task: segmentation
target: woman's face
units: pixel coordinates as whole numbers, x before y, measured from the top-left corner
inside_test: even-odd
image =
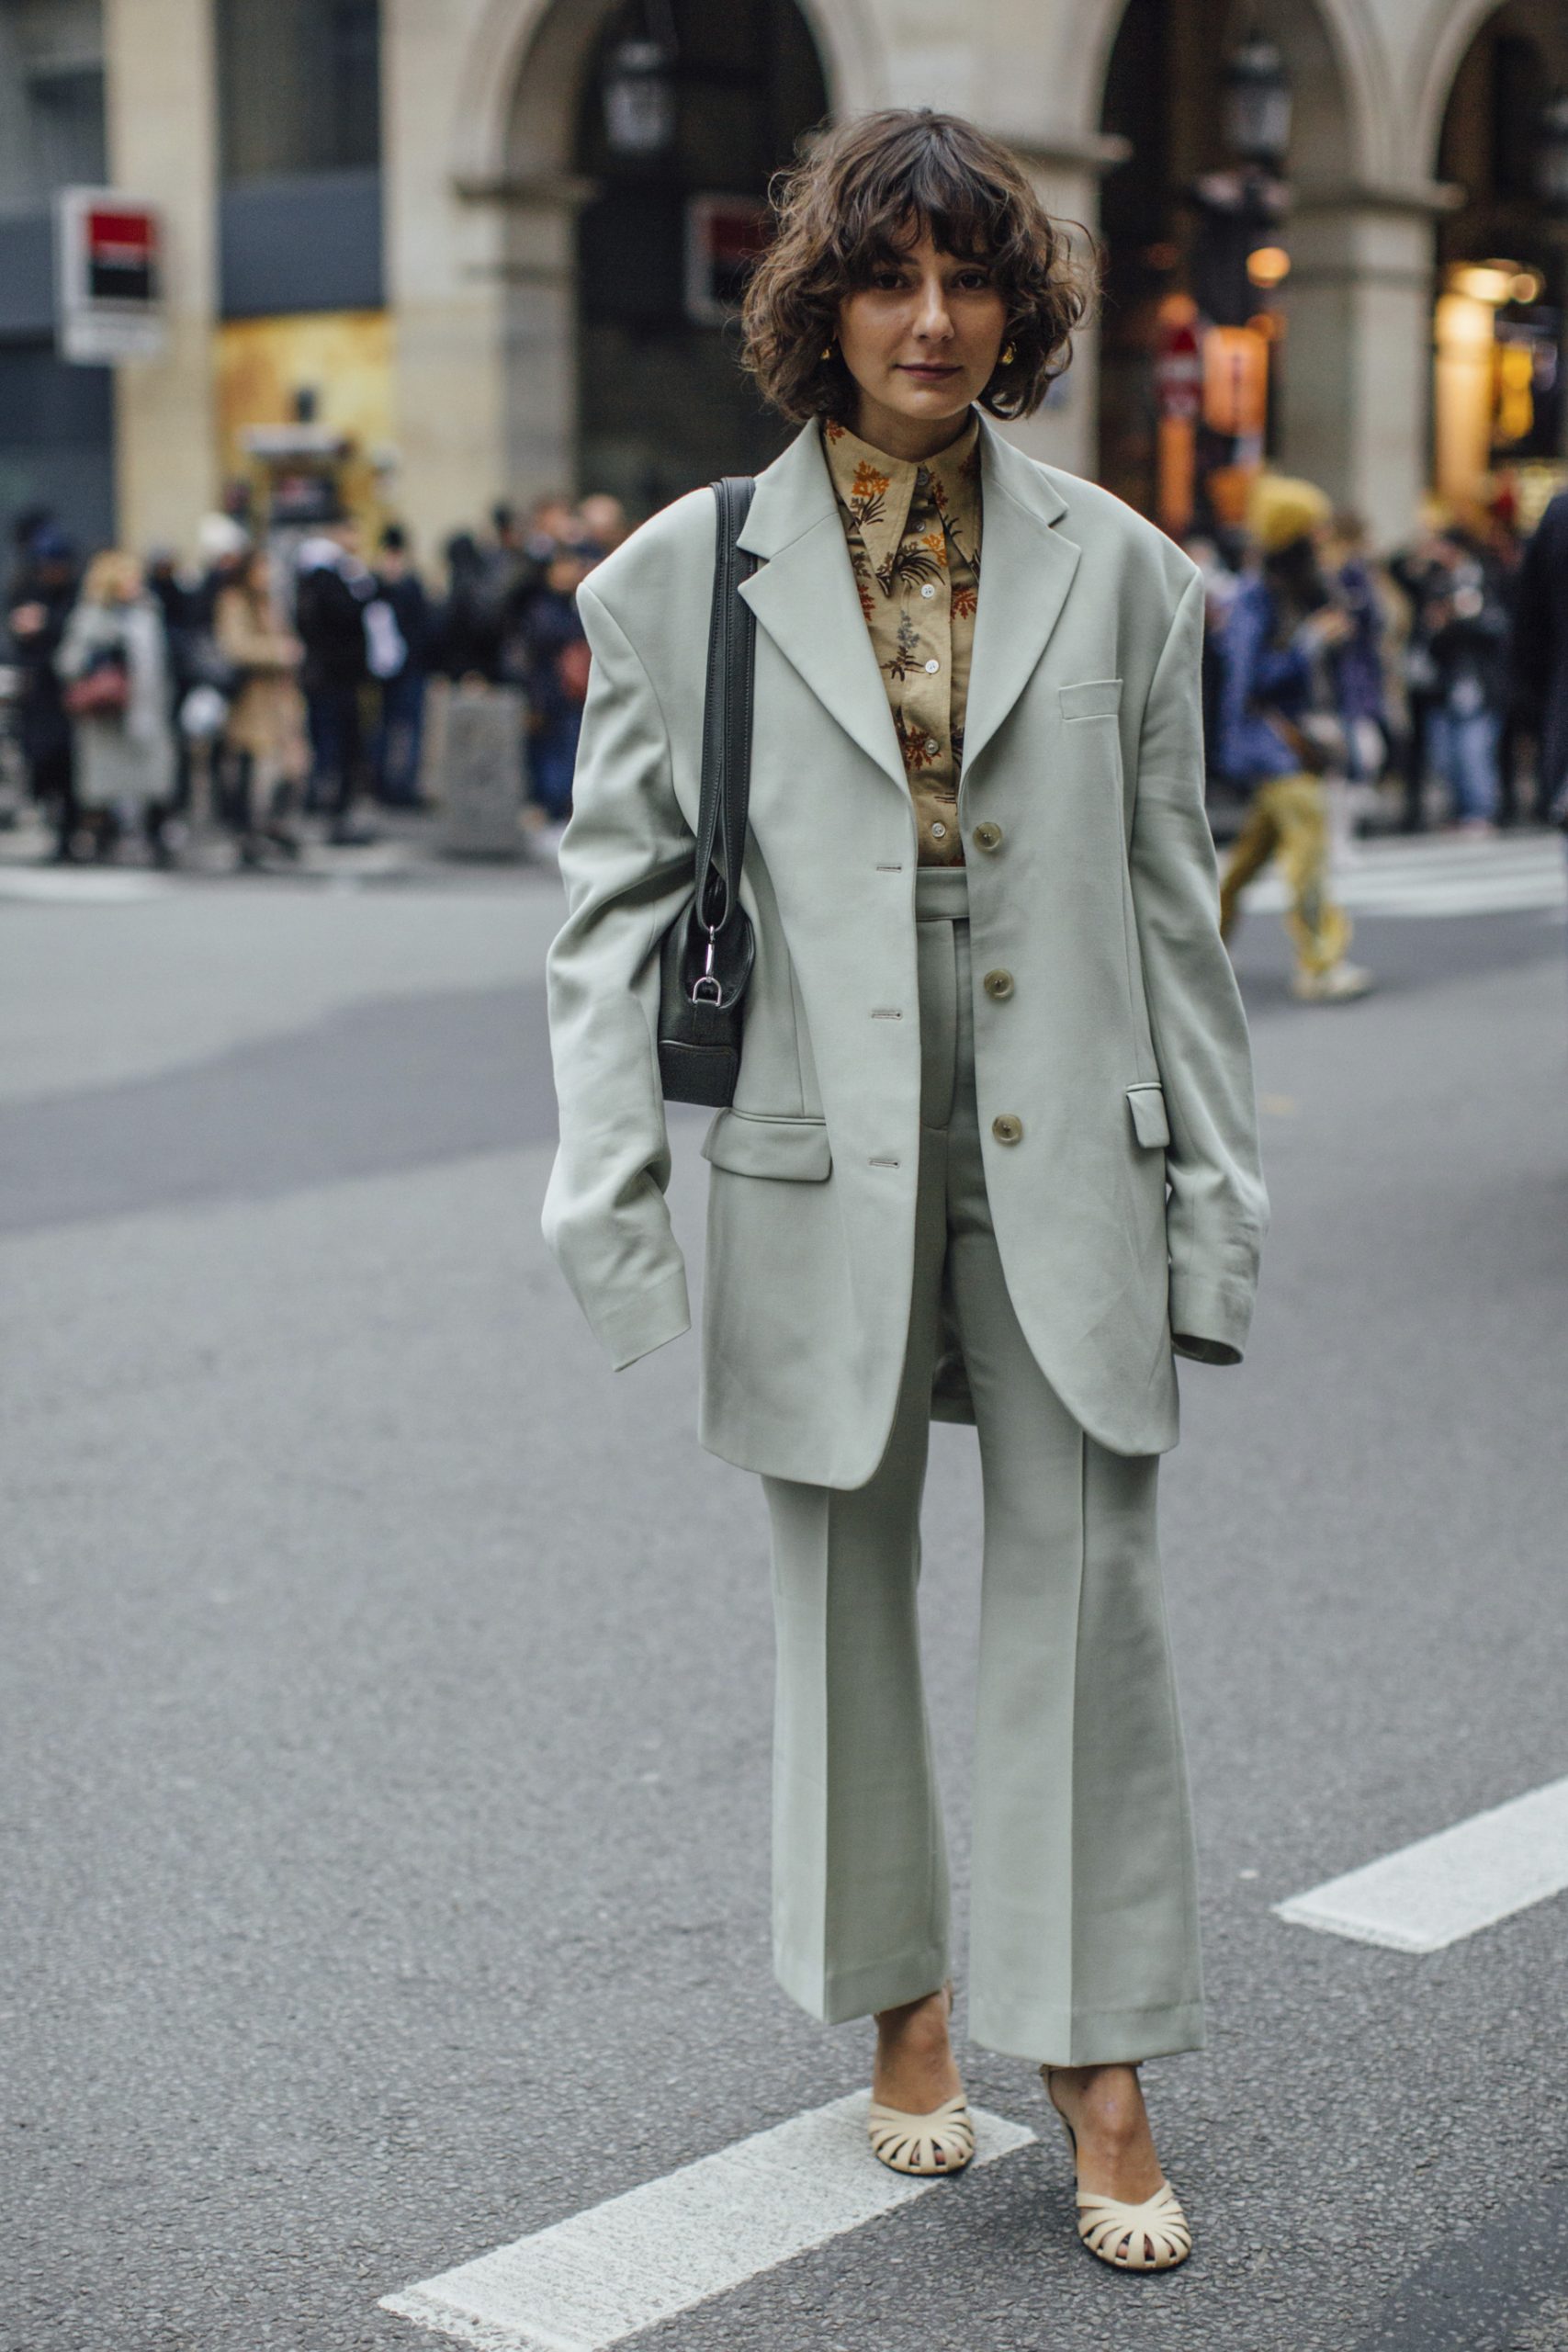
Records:
[[[955,435],[964,412],[985,387],[996,369],[1006,326],[1006,303],[988,264],[938,252],[927,230],[895,260],[875,269],[869,284],[845,296],[839,308],[838,338],[841,356],[859,390],[858,415],[851,422],[861,436],[896,455],[919,457],[941,447]]]

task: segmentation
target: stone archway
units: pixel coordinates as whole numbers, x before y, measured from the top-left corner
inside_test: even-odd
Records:
[[[1534,178],[1532,120],[1554,90],[1568,85],[1568,23],[1557,0],[1491,0],[1491,6],[1459,12],[1468,40],[1445,43],[1439,61],[1448,72],[1447,87],[1427,87],[1422,101],[1439,100],[1433,162],[1457,199],[1438,228],[1435,288],[1433,473],[1438,492],[1455,504],[1479,496],[1494,469],[1555,465],[1565,447],[1562,318],[1568,300],[1568,251],[1540,202]]]
[[[1431,258],[1431,216],[1441,198],[1428,180],[1411,178],[1402,150],[1392,70],[1368,0],[1260,0],[1257,6],[1226,0],[1186,0],[1179,12],[1184,30],[1203,18],[1203,51],[1192,78],[1213,82],[1213,58],[1255,27],[1278,43],[1291,78],[1293,105],[1288,171],[1293,204],[1284,237],[1292,266],[1280,302],[1285,332],[1276,421],[1278,462],[1321,482],[1337,501],[1359,507],[1383,538],[1406,532],[1421,481],[1426,380]],[[1132,7],[1159,6],[1152,0],[1111,0],[1097,19],[1104,73],[1109,78],[1114,43]],[[1175,178],[1222,159],[1214,153],[1201,161],[1187,155]]]
[[[622,0],[483,0],[464,61],[451,149],[454,182],[470,200],[497,215],[497,270],[502,281],[502,432],[508,488],[525,497],[579,482],[584,421],[593,440],[596,421],[583,397],[580,215],[598,194],[592,178],[578,169],[582,91],[604,36]],[[812,40],[827,111],[836,114],[886,102],[887,64],[865,0],[790,0]],[[710,471],[739,462],[744,451],[718,447]],[[669,494],[662,480],[651,494]]]

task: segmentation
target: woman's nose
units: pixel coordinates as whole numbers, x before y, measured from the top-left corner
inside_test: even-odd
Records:
[[[929,337],[939,338],[947,336],[951,330],[944,292],[938,282],[923,287],[916,322],[918,333]]]

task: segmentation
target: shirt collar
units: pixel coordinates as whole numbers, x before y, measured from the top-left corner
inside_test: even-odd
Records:
[[[875,573],[886,582],[907,526],[909,508],[921,470],[928,475],[939,512],[965,554],[973,556],[977,547],[980,509],[980,474],[977,418],[972,410],[964,428],[951,444],[923,463],[899,458],[875,448],[836,421],[825,420],[822,439],[837,497],[854,521]]]

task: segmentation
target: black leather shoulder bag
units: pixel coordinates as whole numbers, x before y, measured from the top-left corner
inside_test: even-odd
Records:
[[[751,479],[725,478],[713,484],[716,505],[716,558],[706,667],[694,891],[665,934],[661,948],[658,1055],[662,1091],[667,1099],[722,1108],[733,1102],[739,1063],[744,1000],[755,954],[751,926],[739,899],[739,882],[746,834],[751,749],[755,619],[737,589],[755,569],[755,560],[736,545],[755,490]]]

